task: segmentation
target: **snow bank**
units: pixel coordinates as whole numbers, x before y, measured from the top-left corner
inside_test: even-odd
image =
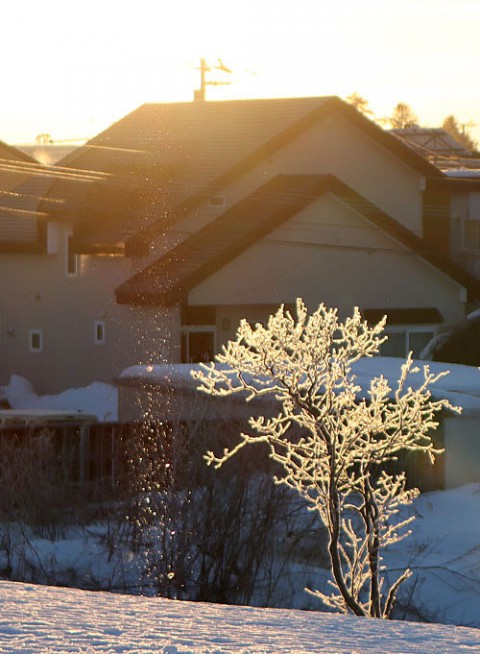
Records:
[[[415,388],[420,386],[423,381],[423,367],[427,365],[431,372],[436,375],[443,373],[447,373],[436,382],[430,389],[434,399],[448,399],[452,404],[463,407],[464,412],[473,411],[480,411],[480,371],[478,367],[459,364],[427,361],[419,360],[414,362],[421,372],[409,376],[407,385]],[[401,372],[401,367],[405,360],[402,358],[388,357],[361,358],[353,367],[353,371],[356,375],[359,385],[364,389],[368,388],[372,378],[382,375],[388,380],[390,385],[395,388]]]
[[[480,484],[470,484],[446,491],[436,491],[421,494],[413,503],[413,509],[416,519],[411,525],[412,533],[408,538],[385,552],[385,561],[388,569],[393,570],[410,566],[415,576],[402,588],[402,600],[406,603],[406,598],[411,594],[413,604],[420,617],[425,620],[480,628],[480,620],[478,599],[480,591],[480,522],[478,518],[480,511]]]
[[[68,389],[56,395],[47,395],[41,396],[37,395],[31,383],[23,377],[16,375],[12,375],[9,384],[0,388],[2,399],[6,400],[12,409],[43,409],[72,411],[96,415],[100,421],[116,421],[118,417],[118,392],[115,387],[101,382],[95,382],[86,387]]]
[[[29,654],[44,652],[51,654],[118,652],[141,654],[331,654],[431,654],[472,653],[480,651],[480,631],[475,629],[349,617],[317,612],[215,605],[154,598],[134,597],[95,592],[36,586],[0,581],[0,601],[3,609],[0,618],[0,651],[5,653],[22,652]]]

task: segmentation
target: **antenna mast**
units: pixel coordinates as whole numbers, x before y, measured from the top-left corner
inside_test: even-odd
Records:
[[[231,84],[229,81],[220,81],[207,79],[207,74],[213,70],[219,70],[226,73],[232,73],[231,69],[224,65],[222,60],[218,58],[218,64],[214,66],[209,66],[204,58],[200,58],[200,66],[198,70],[200,70],[200,88],[194,91],[194,101],[206,101],[206,89],[207,85],[214,86]]]

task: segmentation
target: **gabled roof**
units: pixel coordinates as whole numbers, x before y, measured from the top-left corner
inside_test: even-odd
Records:
[[[29,192],[25,193],[21,188],[33,178],[36,184],[45,171],[43,167],[33,158],[21,150],[0,141],[0,253],[36,253],[42,251],[41,236],[37,218],[42,217],[37,211],[39,199],[38,193]]]
[[[441,172],[410,148],[368,119],[351,105],[336,97],[322,98],[292,98],[261,100],[248,100],[225,103],[189,103],[190,111],[195,111],[196,104],[203,104],[206,108],[229,104],[234,118],[223,136],[227,139],[234,139],[230,147],[236,156],[227,166],[225,161],[217,167],[218,173],[192,192],[159,221],[147,224],[140,230],[135,239],[130,239],[130,250],[133,254],[137,248],[141,249],[165,229],[165,224],[173,222],[199,206],[209,198],[246,173],[255,166],[274,154],[330,114],[341,115],[361,129],[371,138],[423,175],[431,177],[443,177]],[[258,135],[262,137],[256,148],[244,155],[240,146],[245,137],[243,120],[245,115],[251,112],[256,124],[261,106],[264,111],[263,121],[257,121],[262,130]],[[288,116],[291,120],[282,129],[278,118]],[[294,107],[297,113],[296,120],[292,121]],[[217,166],[221,159],[216,153]]]
[[[0,140],[0,161],[4,160],[9,161],[15,161],[29,163],[36,163],[36,160],[31,156],[22,150],[16,147],[10,145]]]
[[[447,175],[452,176],[473,176],[480,166],[480,160],[477,153],[472,152],[466,148],[451,135],[442,128],[424,128],[415,126],[405,128],[388,130],[418,152]]]
[[[92,202],[87,193],[83,198],[70,197],[61,182],[54,183],[51,192],[58,197],[67,197],[68,210],[79,226],[77,233],[80,251],[98,251],[114,242],[127,241],[130,253],[139,254],[174,221],[200,205],[211,196],[289,143],[329,114],[342,115],[395,155],[422,174],[431,177],[441,177],[441,172],[413,150],[369,120],[349,104],[335,97],[283,98],[206,102],[151,104],[142,106],[60,161],[60,165],[110,173],[118,196],[124,195],[128,209],[122,212],[120,206],[102,236],[101,221],[88,219]],[[132,192],[136,199],[132,205]]]
[[[329,175],[278,175],[169,252],[158,261],[136,275],[116,289],[117,302],[123,304],[149,305],[154,304],[173,304],[184,300],[189,291],[308,205],[326,192],[332,193],[381,229],[469,290],[474,297],[480,297],[480,281],[446,258],[441,256],[422,239],[368,201],[336,177]]]
[[[46,243],[46,224],[54,213],[57,220],[69,218],[63,198],[48,194],[54,180],[61,180],[71,191],[82,192],[84,187],[104,181],[100,174],[76,169],[69,169],[41,164],[36,161],[0,161],[0,253],[14,252],[19,253],[43,253]],[[11,175],[17,182],[12,186]]]

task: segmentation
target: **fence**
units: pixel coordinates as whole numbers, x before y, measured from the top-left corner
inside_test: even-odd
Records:
[[[133,464],[133,447],[152,447],[144,442],[146,436],[157,443],[156,454],[161,456],[162,461],[157,463],[162,468],[167,462],[166,456],[172,433],[171,426],[157,424],[153,426],[136,423],[127,424],[115,423],[78,423],[58,421],[54,424],[32,424],[0,425],[0,474],[4,475],[9,466],[22,466],[22,460],[32,456],[40,458],[38,450],[42,439],[42,465],[48,467],[48,476],[61,488],[93,497],[99,497],[106,492],[110,494],[127,487]],[[45,451],[48,442],[48,463],[45,463]],[[151,438],[153,429],[156,438]],[[160,453],[158,442],[162,444]]]
[[[238,420],[220,424],[213,421],[165,423],[157,422],[112,423],[86,422],[77,423],[58,421],[54,424],[2,425],[0,419],[0,456],[8,459],[1,464],[6,467],[13,451],[27,451],[40,434],[47,434],[52,453],[50,465],[54,467],[55,477],[61,486],[77,490],[95,497],[121,490],[127,491],[135,475],[139,476],[145,467],[156,468],[156,479],[163,474],[163,483],[181,483],[181,479],[171,480],[168,472],[176,450],[175,443],[182,449],[189,448],[192,455],[200,460],[212,439],[217,445],[221,440],[223,434],[234,440],[242,428]],[[409,485],[418,487],[423,491],[444,488],[444,456],[440,455],[432,467],[423,454],[413,453],[387,466],[390,472],[406,471]],[[438,448],[444,443],[437,441]]]

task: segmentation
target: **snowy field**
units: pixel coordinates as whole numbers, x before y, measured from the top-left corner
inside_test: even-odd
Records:
[[[0,582],[0,652],[17,652],[25,654],[95,654],[103,652],[111,654],[129,653],[134,654],[231,654],[308,654],[478,654],[480,650],[480,629],[356,618],[304,611],[227,606],[134,597],[5,582]]]

